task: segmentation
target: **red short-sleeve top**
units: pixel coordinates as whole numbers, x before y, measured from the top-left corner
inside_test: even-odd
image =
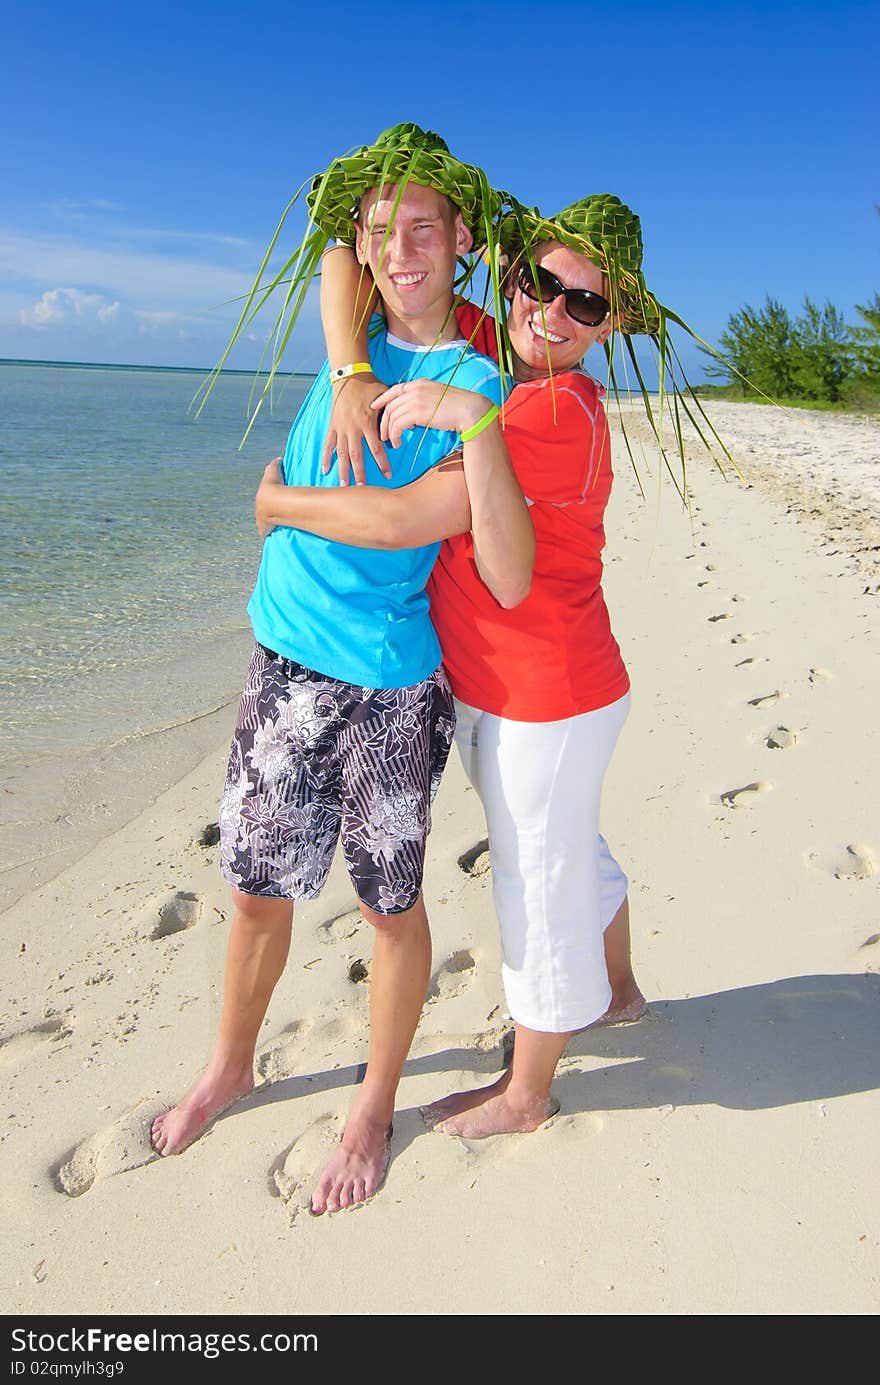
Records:
[[[612,483],[610,444],[600,385],[580,369],[516,386],[503,409],[504,436],[519,483],[528,502],[537,540],[532,586],[529,596],[513,610],[502,609],[478,576],[470,533],[445,541],[429,582],[431,613],[453,689],[462,702],[514,720],[543,721],[562,719],[611,704],[626,693],[630,684],[611,626],[601,587],[604,513]],[[458,312],[459,325],[466,336],[475,323],[469,307]]]

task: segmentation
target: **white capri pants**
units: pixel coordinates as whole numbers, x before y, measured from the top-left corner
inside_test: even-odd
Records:
[[[488,714],[457,701],[456,741],[466,773],[481,797],[488,825],[494,900],[501,930],[503,982],[511,1018],[528,1029],[553,1033],[573,1032],[602,1017],[612,999],[604,957],[603,934],[627,895],[627,880],[598,830],[603,777],[630,706],[630,693],[609,706],[571,718],[550,722],[520,722]]]

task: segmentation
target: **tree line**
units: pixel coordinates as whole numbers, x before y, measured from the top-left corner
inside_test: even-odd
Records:
[[[829,302],[820,307],[807,296],[801,313],[794,318],[782,304],[768,295],[764,308],[756,309],[748,305],[731,316],[719,340],[719,359],[706,367],[707,374],[727,381],[733,393],[749,396],[764,394],[774,400],[804,400],[870,406],[880,405],[880,295],[875,294],[871,303],[855,305],[861,320],[857,325],[848,324],[838,309]]]
[[[849,325],[840,311],[828,301],[821,307],[806,296],[801,313],[793,317],[781,303],[768,295],[764,308],[747,305],[731,316],[719,340],[718,354],[706,368],[707,375],[727,381],[724,393],[743,397],[765,395],[774,400],[800,400],[880,408],[880,294],[875,293],[870,303],[855,305],[860,321]]]

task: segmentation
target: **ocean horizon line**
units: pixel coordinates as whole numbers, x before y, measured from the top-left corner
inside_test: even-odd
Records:
[[[163,365],[142,365],[131,363],[120,363],[50,360],[23,358],[0,358],[0,365],[31,366],[46,368],[67,368],[122,371],[142,371],[168,373],[182,373],[206,376],[213,373],[214,367],[194,367]],[[231,368],[225,368],[218,373],[223,375],[257,377],[268,377],[270,371],[265,371]],[[276,377],[312,379],[317,372],[295,372],[279,370],[275,372]]]
[[[58,369],[103,370],[117,372],[139,372],[195,375],[204,379],[214,372],[215,367],[205,367],[162,365],[141,365],[133,363],[121,363],[51,360],[24,358],[0,358],[0,366],[27,367]],[[246,377],[252,379],[268,379],[271,372],[237,368],[224,368],[218,373],[225,377]],[[274,374],[276,379],[295,380],[314,380],[318,371],[300,372],[276,370]],[[619,387],[617,393],[622,397],[638,397],[642,391],[634,387]],[[708,382],[697,382],[696,388],[700,388]],[[653,394],[658,393],[655,386],[647,392]]]

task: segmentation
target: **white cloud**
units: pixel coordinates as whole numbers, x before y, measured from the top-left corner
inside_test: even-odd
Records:
[[[86,315],[92,310],[97,310],[104,301],[101,295],[89,293],[75,288],[55,290],[56,294],[63,295],[78,316]]]
[[[175,228],[124,224],[116,217],[109,221],[106,216],[94,213],[121,213],[126,210],[121,204],[105,199],[81,199],[63,198],[48,204],[48,210],[54,218],[75,227],[75,234],[86,234],[86,222],[89,227],[89,234],[126,241],[179,241],[194,244],[217,245],[250,250],[255,257],[260,247],[243,238],[229,233],[206,230],[188,230]]]
[[[96,211],[120,212],[124,210],[123,206],[111,200],[100,198],[91,198],[81,199],[61,198],[49,204],[49,209],[53,215],[63,219],[72,216],[78,219],[84,215]]]
[[[238,248],[250,248],[255,251],[257,247],[247,240],[224,233],[204,231],[189,231],[160,228],[133,226],[114,228],[114,234],[129,239],[177,240],[190,242],[222,245]]]
[[[139,310],[135,310],[134,316],[147,324],[157,326],[167,325],[178,321],[182,316],[182,314],[169,310],[159,310],[155,311]]]
[[[164,255],[119,244],[98,244],[72,237],[47,234],[33,236],[16,231],[0,231],[0,273],[11,279],[27,280],[38,283],[83,284],[106,295],[137,303],[139,307],[162,309],[172,303],[178,308],[203,310],[249,291],[252,279],[246,270],[196,259]]]
[[[215,326],[211,319],[204,315],[184,313],[171,310],[149,310],[135,309],[131,316],[136,320],[138,333],[142,335],[149,333],[154,334],[185,324],[191,325],[196,324],[210,328]]]
[[[19,314],[19,321],[24,325],[45,325],[52,321],[61,321],[64,317],[64,312],[59,300],[59,290],[52,290],[44,293],[39,301],[29,310],[22,309]]]
[[[259,260],[251,247],[231,236],[184,231],[152,232],[144,228],[124,228],[94,214],[74,229],[75,216],[68,216],[68,231],[42,229],[34,233],[17,226],[0,224],[0,356],[138,362],[203,365],[219,357],[238,318]],[[290,370],[314,369],[324,355],[316,290],[309,291],[299,325],[284,360]],[[232,363],[246,368],[258,360],[265,338],[270,335],[277,304],[269,304],[255,324],[250,324]]]
[[[84,291],[74,287],[46,290],[32,307],[19,310],[19,321],[23,326],[42,327],[68,319],[71,312],[77,317],[83,319],[96,319],[103,323],[108,323],[114,320],[120,308],[119,300],[108,303],[102,295]]]

